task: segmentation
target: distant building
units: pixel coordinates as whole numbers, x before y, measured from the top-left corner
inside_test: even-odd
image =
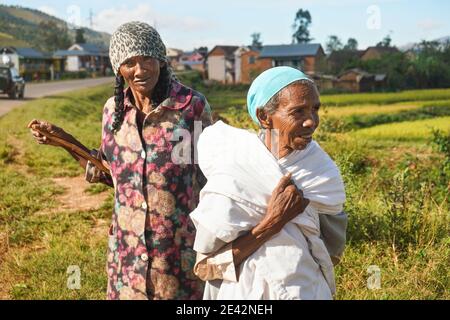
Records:
[[[0,49],[0,53],[5,53],[10,59],[14,66],[18,70],[20,75],[22,76],[28,81],[35,79],[49,78],[50,71],[50,67],[53,62],[52,57],[41,52],[35,49],[26,47],[4,47]]]
[[[83,44],[74,44],[66,50],[59,50],[54,53],[54,59],[62,59],[62,65],[61,67],[62,71],[67,71],[71,72],[80,71],[93,71],[105,73],[106,68],[112,68],[109,60],[108,49],[103,48],[98,45],[90,43],[85,43]]]
[[[206,72],[205,59],[203,55],[196,50],[192,51],[186,52],[184,52],[180,57],[178,61],[177,67],[174,69],[178,71],[187,70],[195,70],[199,71],[202,75],[202,77],[206,77]]]
[[[241,64],[242,66],[241,57],[242,55],[247,52],[250,51],[250,48],[246,46],[239,46],[234,53],[235,59],[235,64],[234,62],[235,70],[235,82],[238,83],[242,82],[241,79]]]
[[[313,76],[312,77],[312,78],[317,87],[320,92],[322,92],[335,89],[337,87],[336,85],[338,80],[336,79],[338,78],[333,75],[325,74],[317,74]]]
[[[207,65],[208,79],[213,80],[219,81],[223,83],[235,83],[235,57],[234,53],[238,48],[238,46],[228,46],[216,45],[207,55]]]
[[[318,74],[325,64],[325,54],[320,44],[296,44],[292,45],[271,45],[263,46],[258,48],[254,47],[239,47],[235,52],[235,81],[241,83],[249,84],[262,72],[270,68],[277,66],[289,66],[297,68],[312,76]]]
[[[268,58],[260,58],[260,49],[251,47],[240,55],[240,73],[239,82],[246,84],[250,84],[259,74],[268,69],[274,66],[272,59]]]
[[[338,50],[330,53],[326,58],[327,62],[327,68],[331,73],[336,74],[342,70],[351,62],[355,62],[359,60],[361,56],[366,50]]]
[[[399,52],[398,48],[392,47],[372,46],[370,47],[369,47],[361,54],[360,58],[362,61],[366,61],[370,60],[379,59],[384,55],[386,54],[395,53]]]
[[[356,69],[351,69],[344,72],[338,77],[336,84],[336,88],[349,92],[371,92],[377,90],[382,89],[385,84],[387,77],[385,74],[371,74],[365,71],[355,68]]]
[[[172,68],[176,68],[182,55],[183,55],[183,51],[179,49],[171,48],[167,48],[166,53],[169,63]]]
[[[300,69],[307,74],[313,75],[319,72],[323,69],[325,61],[325,54],[321,44],[292,44],[290,45],[264,45],[259,56],[260,59],[271,59],[273,66],[289,66]]]

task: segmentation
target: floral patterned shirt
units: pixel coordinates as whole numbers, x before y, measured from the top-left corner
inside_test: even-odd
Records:
[[[106,102],[103,113],[102,130],[101,156],[109,163],[111,176],[106,175],[91,165],[86,168],[87,181],[96,182],[91,178],[97,175],[99,181],[115,187],[115,200],[109,239],[107,263],[108,284],[107,295],[108,299],[201,299],[203,291],[203,284],[193,273],[196,256],[192,248],[195,237],[195,229],[188,215],[197,206],[199,192],[206,181],[194,159],[195,151],[193,139],[200,122],[200,130],[211,124],[211,110],[203,95],[173,80],[169,97],[150,113],[146,115],[142,123],[138,124],[138,110],[132,103],[132,91],[128,88],[125,92],[125,116],[122,126],[115,135],[112,131],[112,116],[115,107],[114,96]],[[177,160],[174,154],[179,154],[185,159],[190,158],[191,162]],[[180,141],[187,144],[188,148],[179,148]],[[190,142],[186,133],[193,138]]]

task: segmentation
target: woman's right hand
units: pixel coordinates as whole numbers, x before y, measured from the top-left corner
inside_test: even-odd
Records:
[[[303,197],[302,191],[298,189],[291,179],[291,172],[281,178],[277,186],[273,191],[268,206],[266,215],[256,228],[262,233],[269,233],[270,235],[274,235],[281,231],[285,224],[294,218],[299,214],[303,212],[309,203],[309,200]]]
[[[66,134],[63,129],[52,124],[46,121],[44,121],[33,119],[27,126],[30,130],[32,134],[36,141],[40,144],[44,144],[56,146],[60,146],[60,144],[49,139],[44,135],[42,135],[39,131],[43,132],[47,132],[52,134],[63,139],[66,138]],[[38,130],[35,129],[40,129]]]

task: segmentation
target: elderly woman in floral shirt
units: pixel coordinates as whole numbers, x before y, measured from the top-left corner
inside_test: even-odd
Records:
[[[94,155],[111,169],[109,175],[67,149],[86,171],[86,179],[90,182],[102,182],[115,188],[114,210],[110,229],[107,262],[108,285],[107,294],[108,299],[201,299],[203,287],[192,271],[195,261],[195,254],[192,248],[196,230],[189,219],[189,214],[197,205],[199,192],[206,181],[198,167],[194,164],[193,139],[204,127],[211,124],[210,108],[204,96],[176,81],[167,63],[165,47],[157,31],[147,24],[139,22],[130,22],[119,27],[112,36],[110,43],[110,58],[116,77],[115,96],[108,99],[104,107],[102,125],[102,139],[99,151],[88,149],[64,130],[44,121],[32,120],[29,125],[38,143],[56,145],[39,132],[46,131],[73,143]],[[129,87],[124,91],[125,80]]]

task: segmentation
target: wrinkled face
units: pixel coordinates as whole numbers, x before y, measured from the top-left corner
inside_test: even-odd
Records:
[[[138,92],[144,95],[152,92],[158,81],[160,73],[160,68],[164,66],[164,62],[161,62],[157,59],[151,57],[143,56],[136,56],[128,59],[120,66],[119,71],[132,90],[134,92]]]
[[[257,110],[257,115],[263,127],[267,129],[278,129],[278,140],[280,156],[284,156],[294,150],[302,150],[311,142],[312,136],[319,124],[319,113],[320,103],[319,94],[315,85],[309,82],[301,83],[296,82],[288,86],[281,91],[279,95],[279,105],[275,112],[271,114],[267,114],[261,109]]]

